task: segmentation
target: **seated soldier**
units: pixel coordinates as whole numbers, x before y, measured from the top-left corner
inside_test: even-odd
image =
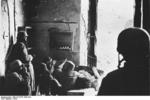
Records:
[[[73,69],[75,69],[75,64],[71,61],[67,60],[64,65],[62,69],[62,74],[60,82],[62,84],[62,88],[65,93],[67,90],[74,89],[76,80],[78,76],[78,72],[77,72]]]
[[[57,80],[52,77],[54,76],[52,76],[47,68],[46,64],[45,63],[41,63],[40,66],[40,71],[39,84],[39,88],[41,95],[52,95],[50,94],[54,95],[58,94],[57,91],[58,93],[61,86]]]
[[[6,74],[5,79],[5,87],[4,85],[5,90],[5,94],[8,95],[31,95],[30,79],[30,76],[28,72],[27,71],[26,66],[25,68],[20,60],[16,60],[14,61],[10,64],[10,69],[8,73]]]
[[[60,82],[60,81],[62,77],[62,71],[63,67],[67,60],[66,58],[65,60],[61,61],[57,61],[55,65],[54,66],[53,76]]]
[[[43,59],[43,64],[44,62],[47,66],[48,70],[51,70],[52,64],[53,61],[51,57],[47,57]]]
[[[148,95],[150,94],[149,89],[149,63],[150,45],[150,40],[148,32],[147,33],[144,29],[136,28],[129,28],[124,30],[120,33],[120,34],[118,38],[118,45],[117,49],[120,55],[121,54],[123,56],[123,60],[120,60],[119,63],[119,69],[114,71],[110,73],[103,79],[101,87],[100,87],[98,95]],[[121,61],[125,61],[124,67],[120,69]]]
[[[54,60],[50,57],[46,57],[43,61],[46,65],[48,70],[51,77],[50,85],[50,89],[51,95],[57,95],[61,93],[61,89],[60,91],[61,88],[61,85],[58,81],[54,76],[53,74],[54,70],[54,66],[56,62],[55,60]]]
[[[35,89],[35,79],[33,66],[31,60],[32,62],[33,58],[28,52],[27,45],[27,39],[28,35],[27,35],[26,31],[19,31],[18,34],[17,38],[17,42],[13,45],[11,50],[7,58],[6,63],[7,65],[6,70],[6,74],[10,69],[9,70],[10,66],[10,63],[13,62],[13,61],[18,59],[21,60],[22,63],[26,64],[27,69],[30,74],[31,78],[31,85],[33,92]]]

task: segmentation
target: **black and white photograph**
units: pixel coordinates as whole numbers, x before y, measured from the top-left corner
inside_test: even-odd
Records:
[[[45,97],[47,98],[63,96],[81,96],[85,97],[90,96],[95,96],[100,99],[103,96],[150,96],[150,0],[0,0],[0,95],[2,100],[17,100],[20,98]]]

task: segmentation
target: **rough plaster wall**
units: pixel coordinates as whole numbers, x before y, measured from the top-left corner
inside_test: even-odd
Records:
[[[37,12],[39,16],[37,17],[40,17],[40,20],[44,20],[45,22],[45,20],[50,21],[58,20],[69,21],[79,22],[80,21],[79,17],[80,9],[80,0],[44,0],[48,2],[43,3],[45,2],[41,2],[37,9],[39,11]]]
[[[81,30],[80,31],[80,65],[82,65],[86,66],[87,64],[87,39],[88,25],[88,15],[89,5],[89,1],[87,0],[81,0],[81,12],[80,21],[81,19],[80,26]]]
[[[9,17],[10,25],[9,23],[10,31],[10,36],[14,37],[15,26],[14,25],[14,0],[8,0],[9,10]],[[8,39],[9,41],[9,38]],[[8,46],[9,48],[9,45]]]
[[[42,22],[40,23],[31,23],[31,25],[33,28],[33,33],[35,45],[37,50],[36,50],[38,54],[41,54],[38,56],[43,56],[48,55],[50,51],[49,46],[49,34],[48,29],[52,27],[57,27],[63,30],[65,30],[70,31],[68,30],[74,31],[75,35],[74,36],[74,46],[73,48],[75,52],[79,52],[80,47],[79,43],[80,39],[80,0],[44,0],[47,1],[46,3],[41,1],[41,2],[38,6],[36,10],[37,10],[37,16],[36,16],[32,18],[31,17],[31,21],[38,22]],[[68,24],[56,23],[45,23],[41,21],[62,21],[73,22],[77,22],[77,24],[70,24],[68,27]],[[78,57],[77,59],[79,59]]]
[[[16,4],[15,9],[15,26],[16,24],[15,28],[15,32],[14,37],[15,35],[14,42],[16,42],[17,31],[17,27],[20,26],[24,26],[24,16],[23,3],[22,4],[23,0],[15,0],[15,6]],[[10,1],[11,1],[12,0],[10,0]]]
[[[4,55],[4,50],[3,52],[4,48],[3,50],[4,46],[3,44],[4,44],[2,30],[2,24],[0,24],[0,43],[1,44],[0,47],[0,55],[1,53],[0,58],[0,76],[4,74],[3,71],[4,73],[4,61],[3,63],[4,59],[2,58],[4,57],[3,53]],[[2,11],[1,10],[1,6],[0,9],[0,23],[2,22],[1,16],[2,17],[1,15]],[[0,6],[1,4],[1,0],[0,1]]]
[[[97,36],[96,53],[98,61],[97,64],[98,68],[104,70],[105,73],[107,73],[117,68],[118,60],[118,54],[116,49],[117,45],[117,38],[120,32],[124,29],[128,27],[129,27],[133,26],[134,8],[134,0],[99,0],[98,9],[98,29],[96,34]]]
[[[0,23],[1,21],[0,28],[1,26],[0,32],[0,36],[1,34],[0,39],[0,44],[1,42],[0,49],[0,55],[1,53],[0,58],[0,74],[3,75],[4,75],[5,69],[5,59],[8,47],[9,47],[9,43],[10,31],[10,22],[9,18],[10,20],[9,13],[10,15],[9,11],[10,12],[7,1],[6,0],[2,0],[0,1],[1,3],[1,8],[0,13],[1,11],[0,16],[1,16],[0,20],[1,19]]]
[[[8,8],[7,9],[7,4],[6,2],[7,0],[0,0],[0,24],[1,22],[0,27],[0,75],[4,75],[5,71],[5,61],[6,55],[8,51],[8,49],[10,45],[10,40],[12,36],[15,41],[16,36],[15,38],[15,28],[14,21],[15,23],[14,16],[14,0],[8,0]],[[22,8],[21,10],[22,4],[22,0],[16,0],[16,17],[17,21],[16,23],[16,27],[22,25],[23,25],[23,17],[21,16],[23,16],[21,12],[22,12]],[[21,19],[22,19],[22,20],[18,20]],[[18,11],[19,9],[19,13]]]

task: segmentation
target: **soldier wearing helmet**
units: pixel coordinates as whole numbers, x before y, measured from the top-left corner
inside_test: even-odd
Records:
[[[123,30],[120,34],[118,38],[118,43],[117,50],[119,54],[123,56],[123,59],[119,61],[119,69],[116,70],[108,74],[102,81],[101,87],[100,87],[98,95],[149,95],[149,57],[150,45],[149,36],[148,32],[143,29],[137,28],[130,28]],[[120,63],[123,61],[125,61],[123,68],[120,68]]]
[[[23,63],[25,64],[30,74],[31,78],[31,85],[33,92],[35,89],[35,85],[34,87],[35,82],[34,77],[34,69],[31,61],[32,61],[33,58],[32,55],[31,56],[28,52],[27,45],[27,38],[28,36],[26,30],[25,30],[23,26],[23,28],[21,27],[18,28],[17,42],[13,45],[9,55],[8,56],[7,62],[6,65],[7,63],[6,74],[10,69],[10,65],[12,61],[13,63],[13,61],[18,59]]]

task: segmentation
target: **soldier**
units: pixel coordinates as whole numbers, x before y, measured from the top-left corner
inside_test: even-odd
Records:
[[[114,71],[110,73],[103,79],[101,87],[100,87],[98,95],[146,95],[150,94],[149,91],[149,59],[150,47],[149,34],[144,29],[136,28],[130,28],[123,30],[120,34],[118,38],[118,45],[117,50],[123,57],[123,59],[119,61],[119,69]],[[124,67],[122,68],[120,68],[120,63],[123,61],[125,61]]]

